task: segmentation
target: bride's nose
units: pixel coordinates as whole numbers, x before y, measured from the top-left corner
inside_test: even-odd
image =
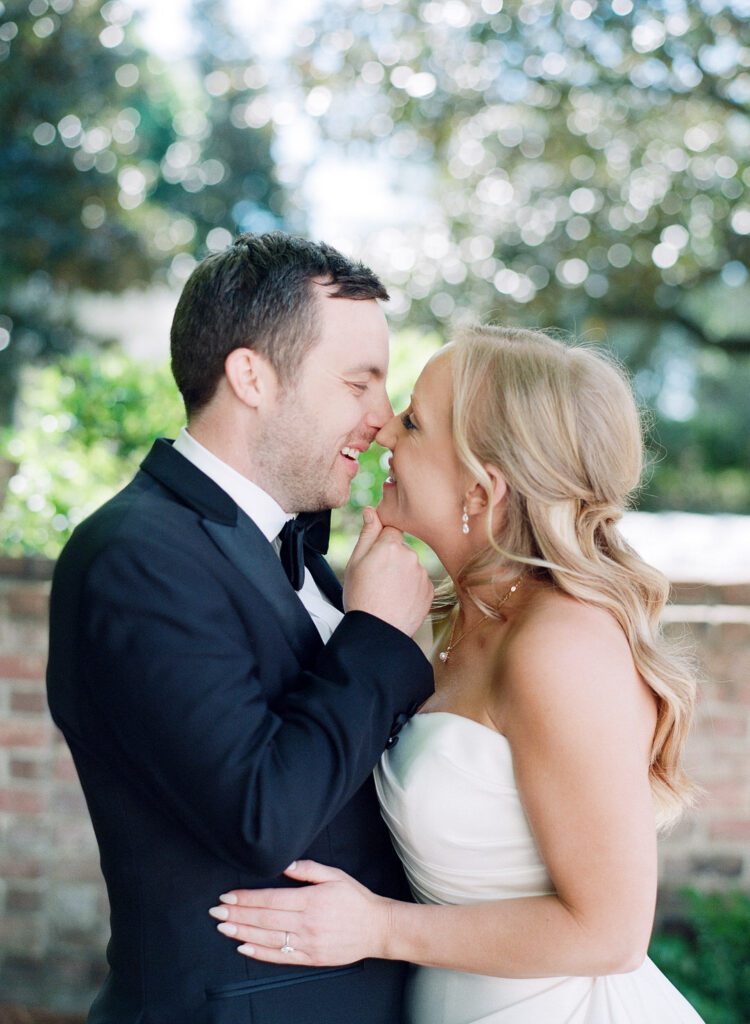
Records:
[[[398,416],[394,415],[386,422],[375,437],[375,441],[383,447],[393,450],[396,441],[398,430]]]

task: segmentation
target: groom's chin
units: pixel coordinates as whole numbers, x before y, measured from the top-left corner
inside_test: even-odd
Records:
[[[327,489],[325,495],[323,502],[321,504],[321,508],[332,509],[342,508],[348,504],[351,499],[351,483],[344,484],[346,485],[333,486]]]

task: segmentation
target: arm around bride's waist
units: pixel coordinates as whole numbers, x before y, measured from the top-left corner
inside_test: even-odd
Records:
[[[649,781],[649,762],[657,711],[652,692],[636,673],[625,636],[608,614],[591,609],[584,622],[576,609],[573,623],[562,622],[506,658],[498,680],[496,717],[510,743],[516,780],[530,826],[555,888],[554,894],[463,905],[418,905],[381,899],[335,869],[303,862],[289,876],[313,886],[276,892],[270,907],[260,893],[239,893],[237,906],[223,908],[236,934],[258,958],[313,964],[343,963],[372,956],[501,977],[596,976],[635,970],[645,959],[653,920],[656,886],[655,816]],[[289,931],[295,954],[282,954],[272,948],[278,935]]]

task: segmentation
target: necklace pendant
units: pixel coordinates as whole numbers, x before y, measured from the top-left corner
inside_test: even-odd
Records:
[[[444,663],[447,662],[449,656],[449,652],[446,650],[439,652],[439,660]]]

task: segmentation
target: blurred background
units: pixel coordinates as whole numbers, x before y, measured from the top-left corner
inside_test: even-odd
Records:
[[[74,525],[127,481],[156,436],[178,431],[183,412],[168,370],[168,330],[176,298],[197,260],[226,246],[237,232],[282,229],[323,239],[374,266],[391,292],[392,399],[399,406],[425,360],[466,317],[556,330],[613,350],[631,371],[647,427],[649,466],[624,528],[632,542],[676,584],[668,627],[692,635],[707,674],[690,759],[708,795],[695,815],[663,843],[660,918],[653,954],[712,1024],[750,1021],[750,325],[750,0],[134,0],[6,0],[0,3],[0,830],[0,1002],[80,1013],[101,977],[108,920],[90,827],[66,750],[47,718],[43,689],[47,595],[52,562]],[[337,514],[332,558],[344,564],[364,505],[376,501],[384,474],[380,452],[366,455],[348,507]]]

